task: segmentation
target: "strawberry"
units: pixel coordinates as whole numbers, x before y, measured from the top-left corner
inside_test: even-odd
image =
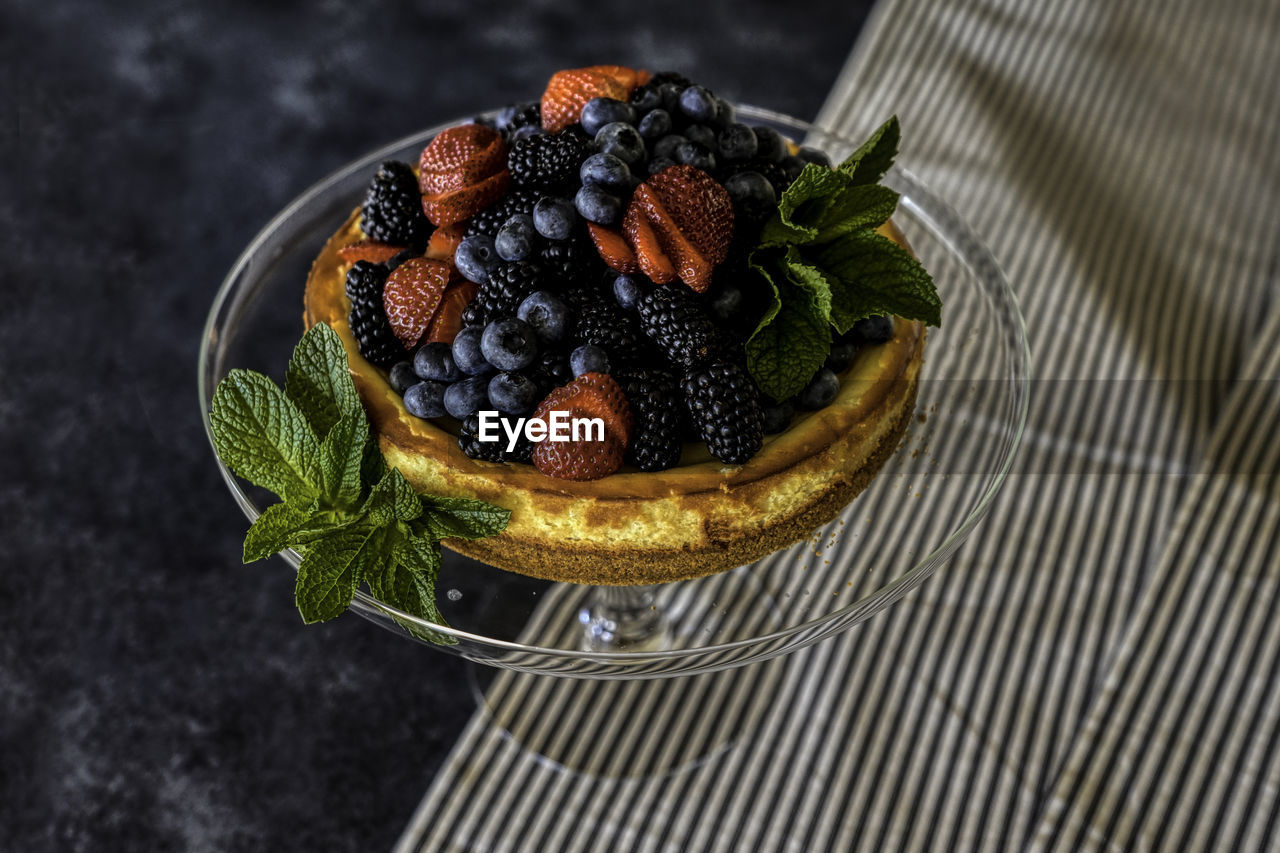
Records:
[[[510,184],[510,173],[504,169],[475,184],[450,192],[423,196],[423,208],[428,219],[437,226],[449,225],[469,218],[505,194]]]
[[[386,281],[383,296],[383,304],[391,329],[407,350],[415,347],[423,336],[436,313],[450,279],[451,265],[446,261],[418,257],[407,260],[390,273]]]
[[[588,222],[588,229],[598,254],[610,268],[620,273],[632,274],[640,271],[636,255],[626,240],[614,229]]]
[[[426,332],[425,343],[437,342],[452,343],[457,334],[462,328],[462,312],[479,291],[479,285],[459,277],[446,288],[440,304]]]
[[[353,263],[359,260],[365,260],[375,264],[386,261],[405,250],[405,247],[386,244],[366,239],[350,244],[339,249],[338,254],[345,263]]]
[[[430,238],[425,251],[425,256],[432,259],[451,260],[455,251],[465,232],[465,223],[457,222],[436,229]]]
[[[606,441],[542,441],[535,445],[532,458],[533,464],[542,474],[559,479],[584,481],[600,479],[617,471],[622,466],[625,450],[616,439],[609,438],[606,433]],[[570,417],[580,417],[585,416],[571,410]]]
[[[467,124],[446,129],[436,136],[421,152],[419,164],[419,186],[423,195],[438,195],[457,191],[478,183],[505,168],[507,153],[505,142],[497,131],[479,124]]]
[[[692,166],[680,165],[667,168],[645,181],[661,206],[649,206],[647,213],[665,253],[675,262],[681,279],[697,292],[703,292],[709,287],[713,268],[725,260],[733,234],[734,218],[732,203],[727,191],[707,173]]]
[[[546,439],[535,447],[533,459],[535,467],[544,474],[561,479],[582,480],[598,479],[614,472],[621,466],[626,447],[630,439],[633,421],[630,407],[620,386],[606,373],[585,373],[566,385],[552,391],[537,407],[534,417],[548,420],[552,411],[567,411],[570,418],[601,418],[605,424],[604,440],[553,441]]]
[[[634,250],[639,268],[655,283],[669,283],[676,280],[677,272],[651,223],[652,219],[658,218],[661,206],[646,185],[641,184],[636,190],[623,218],[623,235]]]
[[[595,97],[607,97],[626,102],[634,89],[648,80],[650,76],[647,72],[616,65],[599,65],[586,68],[561,70],[552,75],[541,99],[542,127],[553,134],[580,120],[581,110],[587,101]]]

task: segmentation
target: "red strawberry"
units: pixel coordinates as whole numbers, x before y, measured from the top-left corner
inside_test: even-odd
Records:
[[[637,86],[648,80],[650,75],[646,72],[615,65],[599,65],[586,68],[561,70],[552,75],[542,97],[541,104],[542,127],[553,133],[579,121],[582,108],[587,101],[595,97],[606,97],[626,101]]]
[[[391,245],[371,240],[361,240],[338,249],[338,254],[345,263],[353,263],[359,260],[365,260],[375,264],[384,262],[404,250],[405,247]]]
[[[437,342],[452,343],[462,326],[462,312],[478,292],[479,285],[464,279],[459,279],[450,284],[445,290],[441,303],[426,332],[425,343]]]
[[[642,187],[651,191],[643,195],[646,214],[666,255],[674,262],[680,278],[697,292],[703,292],[709,287],[714,267],[725,260],[733,234],[734,220],[732,203],[727,191],[704,171],[688,165],[669,167],[648,179]]]
[[[449,225],[469,218],[498,199],[507,192],[510,181],[510,173],[504,169],[477,183],[452,192],[423,196],[423,206],[425,214],[432,223],[438,226]]]
[[[651,223],[659,217],[654,214],[661,206],[646,185],[641,184],[636,189],[624,215],[622,226],[624,236],[634,250],[639,268],[655,283],[669,283],[677,280],[677,271],[660,240]]]
[[[458,222],[437,228],[432,234],[427,245],[425,256],[432,259],[451,260],[455,251],[465,232],[465,223]]]
[[[601,418],[605,425],[604,440],[553,441],[545,439],[535,447],[533,458],[535,467],[544,474],[562,479],[581,480],[597,479],[612,473],[620,467],[632,431],[632,414],[623,391],[609,375],[600,373],[586,373],[564,386],[553,390],[536,409],[534,417],[548,421],[552,411],[567,411],[570,418]]]
[[[384,288],[383,303],[392,331],[407,349],[415,347],[423,336],[436,313],[450,279],[451,265],[445,261],[417,257],[409,259],[396,268],[388,277]]]
[[[632,274],[640,271],[635,253],[620,233],[608,227],[588,222],[588,229],[599,255],[610,268],[620,273]]]
[[[611,438],[606,434],[606,441],[542,441],[535,446],[532,458],[533,464],[542,474],[559,479],[585,481],[600,479],[615,472],[621,467],[626,452],[616,439]],[[572,411],[570,417],[586,416]]]
[[[419,167],[419,185],[423,195],[438,195],[457,191],[477,183],[505,168],[507,152],[503,139],[497,131],[479,124],[467,124],[446,129],[436,136],[421,152]]]

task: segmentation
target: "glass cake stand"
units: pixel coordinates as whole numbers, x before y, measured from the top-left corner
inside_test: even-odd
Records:
[[[943,565],[977,526],[1009,471],[1027,417],[1029,357],[1024,327],[1014,295],[994,258],[956,213],[904,170],[894,169],[885,182],[903,195],[895,220],[936,282],[944,304],[944,327],[930,330],[916,411],[903,444],[868,488],[834,521],[800,543],[730,572],[650,588],[594,587],[540,581],[487,566],[446,551],[437,593],[448,627],[417,619],[359,592],[350,609],[381,626],[419,641],[425,635],[444,640],[437,648],[486,665],[533,674],[599,679],[648,679],[722,670],[786,654],[848,629],[893,604]],[[275,217],[247,247],[221,285],[210,311],[199,357],[198,390],[206,427],[214,387],[233,368],[252,368],[280,380],[299,335],[303,287],[311,260],[360,199],[379,162],[389,158],[413,161],[429,139],[453,122],[395,142],[344,167],[306,191]],[[856,144],[789,117],[741,105],[741,120],[771,127],[842,160]],[[223,466],[224,480],[250,521],[275,498],[237,479]],[[287,551],[283,557],[296,569],[300,557]]]

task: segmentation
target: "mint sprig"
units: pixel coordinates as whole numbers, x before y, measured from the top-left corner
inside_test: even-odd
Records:
[[[760,244],[750,255],[750,268],[763,279],[770,300],[746,346],[748,367],[760,390],[781,401],[801,391],[830,354],[832,331],[843,334],[862,318],[888,313],[936,326],[941,325],[941,303],[930,275],[908,251],[875,231],[895,211],[900,195],[878,183],[891,166],[899,143],[899,124],[895,115],[835,169],[809,163],[779,199],[777,212],[762,226]]]
[[[284,390],[259,372],[233,369],[215,390],[210,419],[218,457],[237,475],[276,494],[282,501],[267,507],[246,533],[243,558],[247,564],[291,547],[302,555],[295,591],[295,601],[305,623],[332,619],[347,610],[360,584],[366,584],[377,599],[404,612],[440,624],[446,624],[435,602],[435,584],[441,562],[442,538],[476,539],[503,531],[511,512],[483,501],[417,494],[397,469],[389,469],[379,452],[349,372],[346,351],[336,332],[320,323],[304,334],[289,363]],[[398,619],[404,628],[435,643],[453,643],[451,637]]]

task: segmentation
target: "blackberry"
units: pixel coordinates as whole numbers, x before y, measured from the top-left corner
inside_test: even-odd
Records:
[[[763,413],[758,390],[744,367],[734,361],[717,361],[687,371],[681,384],[689,417],[713,456],[730,465],[744,465],[763,445]]]
[[[502,461],[502,441],[483,442],[478,439],[479,425],[479,419],[477,413],[473,413],[462,421],[461,432],[458,441],[459,447],[469,458],[492,462]]]
[[[511,190],[506,196],[476,214],[469,220],[464,236],[472,236],[478,234],[493,237],[512,215],[520,213],[532,215],[533,207],[543,194],[530,190],[517,188]]]
[[[595,274],[600,273],[603,269],[603,263],[589,238],[580,232],[575,232],[569,240],[545,241],[540,251],[540,261],[546,272],[549,280],[560,285],[560,289],[567,289],[569,285],[588,281]]]
[[[580,166],[591,152],[587,143],[578,133],[563,133],[537,135],[516,141],[511,148],[508,158],[508,165],[512,181],[516,186],[545,191],[558,191],[576,185]]]
[[[486,325],[495,319],[514,318],[521,301],[530,294],[543,288],[543,273],[537,265],[522,261],[501,262],[491,271],[489,281],[481,285],[475,297],[463,311],[462,320],[465,325]]]
[[[563,348],[547,350],[541,353],[529,369],[530,375],[538,384],[544,396],[553,389],[566,384],[572,380],[574,376],[569,364],[568,353]]]
[[[347,272],[345,282],[345,292],[351,303],[376,301],[381,304],[383,290],[390,270],[384,265],[364,260],[357,260]]]
[[[424,246],[432,229],[424,213],[417,178],[408,164],[389,160],[383,162],[368,188],[362,208],[360,228],[370,239],[394,245]]]
[[[524,126],[540,126],[541,120],[540,103],[535,101],[523,104],[512,105],[502,110],[498,115],[496,123],[497,128],[503,133],[505,139],[509,142],[515,131]]]
[[[633,315],[622,310],[613,299],[602,297],[584,300],[580,306],[573,338],[576,344],[591,344],[605,350],[614,366],[634,363],[642,359],[646,351],[644,336]]]
[[[728,348],[729,343],[725,334],[717,325],[697,295],[687,287],[680,284],[664,284],[642,291],[636,303],[640,327],[647,336],[666,356],[672,363],[690,367],[709,361]]]
[[[679,391],[673,377],[665,371],[645,368],[633,368],[614,373],[614,377],[620,384],[628,401],[634,420],[632,439],[626,454],[626,461],[643,471],[658,471],[674,467],[680,459],[683,443],[682,422],[684,411]]]
[[[361,353],[369,362],[381,367],[388,367],[406,357],[406,351],[391,329],[382,302],[383,289],[389,272],[385,266],[364,261],[357,261],[347,273],[345,287],[351,306],[348,321]]]
[[[517,438],[515,446],[511,451],[507,451],[504,442],[501,454],[501,460],[509,463],[532,464],[532,456],[536,445],[522,433]]]

